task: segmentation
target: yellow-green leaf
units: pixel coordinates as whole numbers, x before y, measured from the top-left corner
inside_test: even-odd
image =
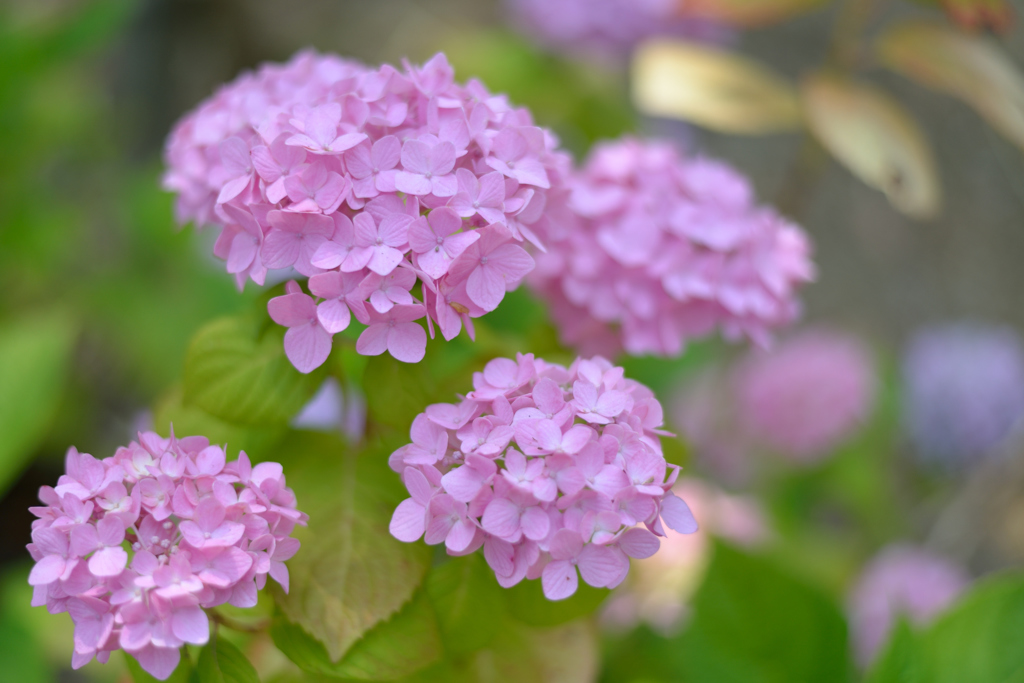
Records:
[[[911,21],[894,26],[883,33],[877,44],[878,57],[887,67],[926,86],[962,99],[976,110],[993,128],[1024,149],[1024,75],[993,40],[982,36],[966,34],[940,24],[924,21]]]
[[[797,129],[801,124],[799,102],[794,88],[784,79],[760,64],[728,52],[678,41],[657,40],[646,43],[637,50],[633,63],[632,84],[634,102],[641,111],[649,115],[681,119],[724,133],[757,134]]]
[[[391,536],[388,527],[395,505],[380,498],[366,479],[356,478],[360,458],[348,452],[342,456],[345,465],[339,479],[329,472],[323,475],[334,482],[337,505],[333,510],[312,515],[308,528],[295,530],[303,547],[289,563],[290,589],[287,595],[275,588],[275,599],[286,617],[322,644],[332,662],[337,662],[372,628],[390,618],[409,602],[429,568],[431,549],[423,543],[402,543]],[[325,459],[339,455],[324,453]]]
[[[832,155],[865,183],[884,192],[897,209],[915,218],[927,218],[938,213],[941,202],[938,174],[931,150],[926,138],[911,115],[882,91],[866,84],[824,75],[807,77],[801,84],[802,101],[808,126],[819,141]]]
[[[828,4],[831,0],[687,0],[684,6],[685,16],[696,16],[722,22],[732,26],[750,27],[767,25],[788,19],[792,16],[817,9]]]

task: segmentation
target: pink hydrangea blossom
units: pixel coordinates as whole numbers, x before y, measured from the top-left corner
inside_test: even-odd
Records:
[[[302,52],[285,64],[267,64],[225,86],[177,123],[167,143],[164,187],[176,193],[178,221],[217,225],[221,232],[214,249],[241,288],[248,279],[262,286],[269,272],[294,270],[309,278],[310,297],[294,286],[285,296],[270,301],[271,317],[289,328],[287,355],[300,371],[309,372],[327,359],[333,335],[345,330],[353,318],[372,326],[397,314],[406,331],[394,339],[379,328],[361,346],[360,353],[395,352],[407,363],[422,359],[422,340],[410,330],[424,316],[432,337],[435,321],[447,340],[464,328],[473,337],[472,319],[492,310],[535,266],[523,244],[541,245],[549,231],[550,208],[564,205],[571,162],[551,132],[535,126],[528,110],[513,107],[504,95],[492,95],[477,81],[459,85],[443,54],[421,66],[371,68],[333,56]]]
[[[563,340],[584,350],[674,356],[682,352],[686,340],[707,335],[718,328],[727,339],[748,337],[765,346],[771,330],[792,322],[798,316],[797,288],[815,277],[806,233],[767,208],[754,205],[752,190],[744,178],[721,162],[681,156],[670,143],[627,139],[598,145],[574,180],[569,206],[577,216],[549,234],[547,253],[540,254],[529,284],[550,303]]]
[[[36,517],[28,550],[36,563],[27,580],[34,590],[32,605],[45,606],[52,613],[69,612],[75,625],[73,667],[77,669],[95,658],[105,663],[113,650],[123,649],[136,658],[143,668],[158,679],[167,679],[178,665],[180,648],[187,643],[202,645],[209,639],[209,623],[204,609],[227,603],[240,607],[252,607],[269,574],[288,591],[288,571],[284,562],[296,553],[300,544],[290,536],[296,524],[305,525],[308,516],[296,509],[295,495],[286,487],[281,465],[263,462],[253,467],[243,450],[236,461],[227,464],[224,450],[203,437],[163,438],[152,432],[140,432],[138,441],[101,460],[71,448],[66,455],[66,472],[55,487],[43,486],[39,493],[43,505],[29,509]]]
[[[796,466],[812,466],[833,454],[869,420],[875,403],[878,381],[873,354],[859,337],[829,327],[809,327],[780,342],[772,350],[754,349],[732,366],[709,368],[681,383],[672,407],[673,423],[693,449],[699,463],[719,479],[740,486],[748,483],[762,467],[770,466],[776,457]]]
[[[755,350],[733,370],[738,419],[744,430],[754,441],[796,461],[812,461],[828,454],[867,420],[873,407],[877,384],[873,360],[869,351],[856,337],[819,327],[805,330],[769,351]]]
[[[963,569],[946,559],[919,548],[906,545],[894,545],[885,549],[868,564],[850,594],[848,606],[854,650],[860,664],[865,667],[871,663],[887,640],[892,627],[901,615],[917,625],[924,625],[946,608],[969,586],[970,579]]]
[[[501,586],[510,587],[526,578],[541,579],[544,594],[553,601],[567,598],[577,590],[579,579],[595,587],[615,587],[627,577],[630,558],[644,559],[657,552],[666,527],[684,534],[695,533],[698,525],[685,502],[671,492],[680,468],[665,461],[660,444],[662,409],[650,389],[623,376],[623,370],[602,358],[578,359],[568,368],[519,353],[516,359],[496,358],[474,375],[474,389],[459,403],[430,405],[411,425],[411,443],[397,449],[388,460],[392,469],[401,474],[410,496],[397,507],[390,525],[391,534],[403,542],[444,543],[449,554],[462,555],[482,549]]]

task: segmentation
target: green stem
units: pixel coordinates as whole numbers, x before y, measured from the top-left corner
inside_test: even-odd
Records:
[[[219,625],[235,631],[246,633],[262,633],[270,626],[270,620],[266,618],[251,622],[242,622],[212,609],[207,611],[209,616],[214,625],[215,630]]]

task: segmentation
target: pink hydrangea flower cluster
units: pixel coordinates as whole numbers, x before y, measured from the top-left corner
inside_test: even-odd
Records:
[[[660,404],[648,388],[624,377],[623,370],[602,358],[578,359],[568,368],[519,353],[516,360],[499,357],[474,376],[474,389],[458,404],[432,404],[411,424],[412,443],[395,450],[388,462],[401,475],[411,497],[398,505],[390,525],[391,534],[403,542],[444,543],[450,555],[465,555],[481,548],[500,585],[510,588],[525,578],[541,578],[544,594],[553,601],[568,598],[578,589],[577,569],[585,582],[596,587],[615,587],[627,577],[630,558],[646,558],[658,551],[665,526],[682,533],[694,533],[698,526],[686,503],[670,491],[680,468],[665,462],[659,439],[663,413]]]
[[[286,487],[281,464],[266,462],[252,466],[243,450],[237,461],[226,463],[224,449],[199,436],[165,439],[152,432],[142,432],[138,441],[101,460],[71,448],[66,455],[66,472],[55,487],[40,488],[41,506],[30,509],[36,517],[28,549],[36,563],[27,579],[34,588],[33,606],[45,605],[51,613],[68,612],[75,624],[73,666],[76,670],[96,657],[105,663],[111,651],[123,648],[147,671],[163,681],[176,669],[183,644],[206,644],[210,625],[204,609],[227,603],[240,607],[253,607],[269,573],[287,592],[289,577],[285,562],[297,552],[300,542],[290,537],[295,524],[305,525],[308,516],[297,510],[294,493]]]
[[[732,371],[738,421],[751,440],[798,462],[813,462],[827,455],[867,421],[873,407],[877,386],[872,354],[856,337],[824,328],[805,330],[770,351],[755,350]]]
[[[794,321],[800,309],[795,297],[797,288],[815,277],[806,233],[768,208],[755,206],[750,183],[729,167],[717,161],[682,157],[669,142],[626,139],[598,145],[574,181],[570,205],[580,219],[549,235],[548,253],[541,255],[530,283],[550,303],[564,342],[592,351],[612,352],[621,348],[632,354],[679,355],[687,339],[708,334],[718,327],[729,340],[747,336],[761,344],[767,343],[770,330]]]
[[[924,626],[953,603],[970,584],[970,578],[962,568],[947,559],[915,546],[896,544],[886,548],[869,563],[851,591],[849,602],[849,613],[853,645],[858,662],[865,668],[873,661],[887,641],[892,628],[901,615],[917,626]]]
[[[461,86],[441,53],[422,66],[371,68],[333,56],[301,52],[285,65],[267,64],[224,87],[178,123],[167,143],[165,187],[177,193],[177,218],[222,228],[214,249],[241,286],[248,279],[263,285],[269,270],[295,271],[308,278],[309,296],[296,287],[270,305],[272,318],[289,328],[284,347],[295,366],[304,373],[322,364],[330,352],[332,336],[348,327],[352,317],[369,326],[358,341],[357,350],[366,356],[389,352],[401,361],[418,362],[423,356],[427,337],[416,320],[426,317],[431,336],[435,322],[446,340],[459,334],[463,325],[473,334],[471,319],[496,308],[506,292],[534,268],[534,260],[520,244],[540,244],[546,230],[545,206],[557,196],[572,163],[549,131],[535,126],[528,110],[513,107],[504,95],[493,95],[477,80]],[[423,284],[421,300],[412,295],[417,281]]]

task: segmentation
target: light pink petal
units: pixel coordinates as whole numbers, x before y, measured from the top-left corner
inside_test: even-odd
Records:
[[[445,491],[458,501],[468,504],[479,492],[485,478],[479,471],[465,465],[453,468],[442,477],[442,485]]]
[[[401,502],[394,513],[389,526],[390,533],[397,539],[404,542],[414,542],[424,535],[425,529],[425,508],[411,498]]]
[[[286,268],[294,264],[299,256],[301,244],[301,236],[295,233],[278,230],[274,230],[265,238],[261,254],[263,264],[269,269],[277,269]]]
[[[291,328],[286,332],[284,340],[284,347],[286,355],[299,372],[306,374],[323,364],[330,354],[332,345],[332,336],[317,322]]]
[[[383,243],[389,246],[400,249],[407,245],[410,225],[414,223],[414,219],[408,215],[402,214],[393,214],[384,218],[381,222],[378,229],[378,233]]]
[[[623,533],[618,540],[618,545],[626,555],[639,559],[643,559],[653,555],[660,549],[660,540],[652,533],[646,529],[642,528],[632,528]]]
[[[400,157],[403,168],[407,171],[417,174],[425,174],[431,172],[431,147],[427,143],[417,140],[407,140],[403,146]]]
[[[270,567],[269,574],[282,588],[286,594],[288,593],[290,580],[289,572],[284,562],[276,561],[272,561]]]
[[[559,560],[568,560],[576,557],[583,546],[583,542],[578,532],[567,529],[561,529],[555,533],[550,542],[549,551],[554,559]]]
[[[397,360],[408,363],[415,363],[420,361],[424,358],[427,340],[426,332],[421,326],[415,323],[400,323],[391,328],[387,336],[387,347],[390,354]]]
[[[424,536],[424,542],[429,545],[435,545],[445,541],[455,522],[450,515],[444,514],[444,515],[433,517],[427,525]]]
[[[119,575],[127,566],[128,558],[127,552],[122,547],[108,547],[100,549],[89,558],[88,567],[91,573],[98,577],[111,577]]]
[[[359,354],[369,356],[374,356],[382,354],[388,347],[388,339],[390,329],[386,323],[372,324],[362,332],[357,340],[356,349]]]
[[[227,182],[221,189],[216,200],[218,204],[222,204],[229,202],[240,194],[249,184],[252,180],[252,176],[248,174],[237,177]]]
[[[419,174],[401,171],[395,174],[395,186],[397,190],[412,195],[420,196],[430,194],[433,188],[430,180]]]
[[[406,467],[403,473],[403,480],[412,498],[425,507],[432,497],[434,490],[426,476],[421,470],[414,467]]]
[[[275,323],[288,327],[297,327],[308,323],[316,317],[316,307],[312,298],[305,294],[295,293],[272,298],[268,303],[268,313]]]
[[[336,334],[344,330],[349,326],[351,318],[351,312],[346,304],[337,299],[331,299],[322,302],[317,306],[316,313],[321,326],[330,334]]]
[[[578,587],[578,579],[576,569],[570,562],[557,560],[549,563],[544,567],[541,578],[543,591],[547,599],[555,601],[565,599],[573,595]]]
[[[192,607],[175,611],[171,619],[171,626],[173,634],[185,642],[197,645],[204,645],[209,640],[209,624],[207,614],[200,607]]]
[[[513,538],[520,528],[520,510],[516,504],[505,498],[494,498],[485,509],[481,521],[484,530],[501,538]]]
[[[539,507],[529,507],[523,514],[521,520],[521,524],[524,535],[528,538],[535,541],[540,541],[547,537],[550,529],[550,518],[546,512]]]
[[[689,507],[683,500],[668,490],[661,504],[661,518],[669,528],[683,534],[692,534],[698,530],[698,524]]]
[[[106,516],[96,524],[98,538],[101,544],[108,546],[118,545],[124,540],[125,534],[125,529],[124,524],[120,518],[116,516]]]
[[[621,575],[623,562],[628,566],[628,561],[622,554],[607,546],[588,544],[580,552],[578,562],[580,573],[584,581],[593,587],[607,587]]]
[[[165,680],[171,676],[180,661],[180,651],[176,648],[160,648],[150,645],[131,653],[145,671],[158,680]]]
[[[497,308],[506,293],[506,282],[496,267],[490,264],[481,264],[470,273],[467,283],[466,290],[468,295],[473,302],[488,312]]]
[[[367,266],[371,270],[380,275],[385,276],[391,273],[398,265],[402,261],[403,253],[397,249],[384,244],[372,246],[372,254]]]
[[[596,411],[601,414],[608,417],[615,417],[631,406],[632,400],[624,391],[606,391],[597,402]]]
[[[430,180],[431,184],[431,193],[437,197],[450,197],[456,194],[457,188],[457,183],[454,175],[450,174],[449,175],[435,176]]]
[[[509,543],[496,537],[489,537],[484,544],[484,556],[488,564],[497,576],[510,576],[514,570],[514,547]]]
[[[489,258],[499,267],[509,281],[518,281],[535,269],[535,260],[521,247],[514,244],[505,244],[496,248],[489,254]]]
[[[456,553],[461,552],[470,546],[476,534],[477,527],[467,520],[459,520],[454,525],[445,540],[446,547],[451,551]]]
[[[453,260],[460,255],[471,245],[481,238],[478,230],[470,230],[470,231],[453,234],[446,238],[444,242],[444,249]]]
[[[392,135],[388,135],[380,139],[373,145],[372,154],[374,165],[381,171],[388,170],[395,167],[399,163],[402,150],[402,145],[398,138]]]
[[[580,452],[586,444],[590,442],[594,434],[593,430],[583,425],[575,425],[562,436],[562,449],[565,453],[572,454]]]
[[[41,586],[49,584],[57,580],[63,574],[66,564],[65,558],[55,555],[48,555],[43,558],[35,565],[31,571],[28,579],[28,583],[33,586]]]

